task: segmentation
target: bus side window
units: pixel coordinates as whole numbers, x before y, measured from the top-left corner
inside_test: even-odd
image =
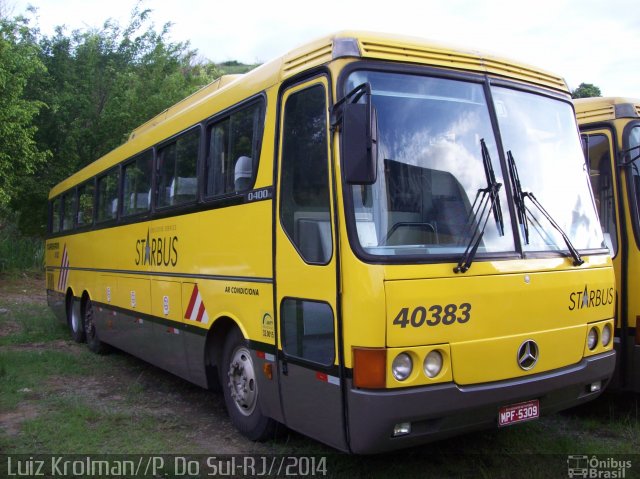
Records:
[[[51,233],[58,233],[61,229],[61,217],[60,213],[61,207],[61,197],[59,196],[53,200],[51,208]]]
[[[119,173],[117,167],[112,169],[104,175],[98,178],[97,183],[97,221],[100,222],[111,220],[117,218],[118,208],[118,189]]]
[[[152,149],[136,157],[131,161],[124,165],[123,171],[124,179],[123,208],[123,215],[130,215],[147,211],[150,209],[151,193],[151,183],[153,154]]]
[[[76,198],[76,193],[75,189],[70,191],[69,191],[63,195],[63,218],[62,231],[68,231],[74,228],[74,218],[76,214],[76,207],[77,203]]]
[[[158,192],[156,198],[156,206],[161,207],[178,205],[188,203],[196,200],[198,191],[198,181],[196,173],[198,162],[198,152],[200,141],[200,129],[196,128],[185,133],[169,144],[161,148],[158,154]]]
[[[262,116],[262,103],[258,103],[233,113],[229,116],[216,122],[208,129],[208,151],[206,165],[206,196],[210,197],[223,195],[250,190],[254,185],[258,162],[259,127]]]
[[[94,184],[93,179],[85,183],[78,188],[78,215],[77,222],[78,226],[84,226],[92,224],[94,212],[93,210],[94,206]]]
[[[330,215],[326,111],[326,99],[324,86],[316,85],[291,95],[286,101],[282,139],[282,158],[280,188],[280,215],[282,226],[302,257],[307,263],[318,264],[326,264],[332,256],[332,245]]]

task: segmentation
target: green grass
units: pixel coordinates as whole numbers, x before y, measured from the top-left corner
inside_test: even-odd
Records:
[[[87,372],[87,368],[79,358],[67,353],[49,350],[6,350],[0,352],[0,409],[6,410],[16,408],[21,402],[30,397],[41,398],[46,396],[49,391],[45,384],[48,379],[54,376],[61,376],[68,377],[73,380],[74,376]]]
[[[107,451],[112,454],[122,454],[134,451],[141,454],[167,450],[167,444],[159,430],[157,421],[150,415],[133,416],[125,410],[117,411],[96,408],[79,397],[71,395],[69,397],[46,401],[46,413],[25,423],[20,436],[18,444],[6,445],[17,450],[30,450],[47,451],[51,453],[66,453],[99,454]],[[57,424],[57,428],[52,428],[51,424]]]
[[[0,308],[7,311],[0,315],[0,331],[4,327],[18,330],[14,333],[4,336],[0,336],[0,345],[37,343],[69,338],[69,333],[65,325],[56,319],[50,309],[43,305],[25,303],[7,304],[0,301]]]

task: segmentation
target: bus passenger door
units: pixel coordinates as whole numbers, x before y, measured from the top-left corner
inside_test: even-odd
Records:
[[[335,244],[335,226],[333,222],[332,197],[328,126],[328,81],[322,76],[288,88],[281,96],[279,123],[278,184],[275,220],[275,253],[276,305],[279,357],[278,361],[281,402],[286,426],[341,449],[346,449],[337,342],[338,321],[336,277],[337,254]]]
[[[614,141],[611,131],[607,129],[599,129],[583,133],[582,139],[588,150],[587,155],[587,160],[592,189],[604,235],[606,244],[612,256],[616,275],[617,290],[621,291],[621,257],[619,253],[620,223],[618,214],[619,210],[618,206],[617,175],[616,156],[613,149]],[[621,311],[617,311],[618,317]]]
[[[615,139],[611,130],[607,128],[588,130],[582,134],[583,145],[587,148],[587,161],[591,183],[595,201],[606,242],[611,254],[616,278],[616,289],[618,296],[616,303],[617,328],[621,328],[622,320],[623,303],[625,296],[622,292],[629,291],[629,285],[624,283],[623,268],[628,268],[628,261],[623,262],[623,257],[631,253],[635,246],[635,242],[625,243],[622,234],[620,216],[621,209],[619,204],[623,197],[618,189],[624,180],[618,177],[621,171],[616,162],[617,155],[614,149]],[[625,361],[624,355],[619,354],[617,358],[619,372],[621,367],[621,363]],[[618,387],[623,385],[616,383],[622,379],[617,373],[612,382]],[[632,234],[631,230],[627,229],[627,238]],[[624,185],[621,191],[626,191]]]

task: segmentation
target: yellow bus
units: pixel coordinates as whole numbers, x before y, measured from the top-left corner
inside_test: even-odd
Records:
[[[565,82],[558,76],[511,61],[398,36],[346,31],[314,41],[239,77],[223,77],[134,130],[127,142],[54,187],[50,193],[50,234],[47,241],[47,288],[50,305],[70,327],[74,338],[98,353],[112,345],[204,387],[221,387],[232,424],[251,440],[267,439],[279,423],[346,452],[369,453],[400,448],[480,428],[510,425],[588,401],[600,394],[613,373],[614,274],[588,183],[574,113]]]
[[[611,252],[617,282],[616,329],[614,346],[618,353],[618,362],[613,384],[617,388],[640,392],[640,330],[637,325],[640,314],[640,297],[637,293],[640,289],[640,172],[638,166],[640,155],[640,100],[636,99],[609,97],[605,98],[591,98],[574,100],[576,114],[582,135],[594,195],[607,244]]]

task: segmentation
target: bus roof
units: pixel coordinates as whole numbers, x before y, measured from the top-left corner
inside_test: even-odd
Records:
[[[640,99],[635,99],[620,97],[593,97],[573,100],[576,112],[577,119],[580,124],[612,120],[620,118],[636,118],[640,117]]]
[[[135,129],[125,143],[63,181],[51,189],[49,196],[51,198],[119,162],[162,141],[207,118],[298,73],[340,58],[360,58],[412,63],[481,73],[528,82],[543,87],[566,93],[568,89],[562,77],[524,64],[482,53],[439,44],[418,38],[367,32],[343,31],[318,39],[298,48],[243,75],[225,75],[167,109]]]

